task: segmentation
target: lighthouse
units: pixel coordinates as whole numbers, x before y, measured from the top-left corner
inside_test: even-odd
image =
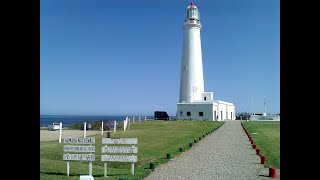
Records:
[[[203,72],[202,58],[201,43],[200,32],[201,28],[200,19],[200,14],[197,7],[191,2],[187,9],[185,22],[183,26],[183,36],[182,59],[181,67],[180,86],[180,93],[179,102],[191,102],[203,99],[201,96],[204,91]]]
[[[200,33],[202,26],[200,22],[200,13],[198,8],[191,2],[186,11],[186,17],[184,23],[182,27],[183,31],[182,56],[181,61],[180,88],[179,101],[177,105],[177,109],[176,118],[186,120],[214,120],[218,121],[229,120],[235,120],[235,107],[233,103],[217,100],[213,100],[213,92],[205,92],[204,89],[203,66],[202,60],[201,39]]]

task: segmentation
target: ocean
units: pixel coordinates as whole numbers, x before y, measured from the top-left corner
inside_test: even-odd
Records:
[[[126,116],[112,116],[92,115],[40,115],[40,127],[46,127],[54,122],[60,123],[60,121],[63,125],[63,127],[67,127],[71,124],[76,123],[86,122],[105,121],[103,122],[108,121],[112,122],[116,121],[119,122],[125,120]],[[140,115],[140,120],[144,120],[145,117]],[[135,116],[135,121],[138,121],[139,117],[139,116]],[[150,119],[154,118],[152,117],[154,116],[148,116],[145,118]],[[132,121],[133,116],[128,116]]]

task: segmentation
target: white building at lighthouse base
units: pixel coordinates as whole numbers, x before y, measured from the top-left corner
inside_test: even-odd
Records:
[[[176,118],[179,120],[201,120],[218,121],[235,120],[235,106],[233,103],[217,100],[213,100],[213,93],[211,92],[204,92],[203,94],[202,92],[203,100],[198,100],[190,102],[185,102],[177,103],[177,111]]]

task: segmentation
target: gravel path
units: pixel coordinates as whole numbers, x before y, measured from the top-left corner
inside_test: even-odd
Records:
[[[187,180],[185,179],[218,180],[245,180],[276,179],[280,179],[277,169],[277,178],[268,177],[268,168],[265,168],[260,162],[260,157],[256,153],[241,126],[241,121],[227,121],[221,127],[213,132],[197,143],[189,150],[174,158],[173,160],[161,165],[145,179],[146,180],[154,180],[159,179],[163,180],[168,179],[180,179]]]

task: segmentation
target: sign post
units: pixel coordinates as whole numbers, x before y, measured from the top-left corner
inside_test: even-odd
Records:
[[[69,160],[85,161],[88,161],[89,163],[89,175],[93,176],[92,175],[92,161],[96,160],[95,159],[95,155],[91,153],[94,152],[95,152],[95,146],[92,146],[92,144],[95,144],[95,138],[80,138],[66,137],[68,138],[64,138],[64,143],[67,144],[90,144],[89,146],[85,146],[65,145],[64,148],[64,152],[67,152],[67,154],[63,154],[63,160],[66,160],[67,162],[67,176],[69,176],[70,168]],[[89,154],[69,154],[69,152],[79,152],[77,153],[89,152]]]
[[[103,122],[102,120],[101,131],[101,135],[103,135],[103,129],[104,131],[103,126]]]
[[[130,153],[132,155],[106,155],[108,154],[101,155],[101,161],[104,161],[104,177],[107,177],[107,162],[131,162],[131,174],[134,175],[134,163],[137,162],[137,156],[134,155],[138,152],[138,148],[135,146],[138,142],[137,138],[129,138],[125,139],[125,138],[116,139],[106,138],[102,138],[102,144],[108,144],[101,148],[101,153],[115,153],[119,154],[122,153],[126,153],[126,154]],[[130,144],[133,146],[106,146],[110,144]]]
[[[61,143],[62,131],[62,123],[60,123],[59,130],[59,143]]]
[[[84,138],[86,138],[86,122],[84,122]]]

